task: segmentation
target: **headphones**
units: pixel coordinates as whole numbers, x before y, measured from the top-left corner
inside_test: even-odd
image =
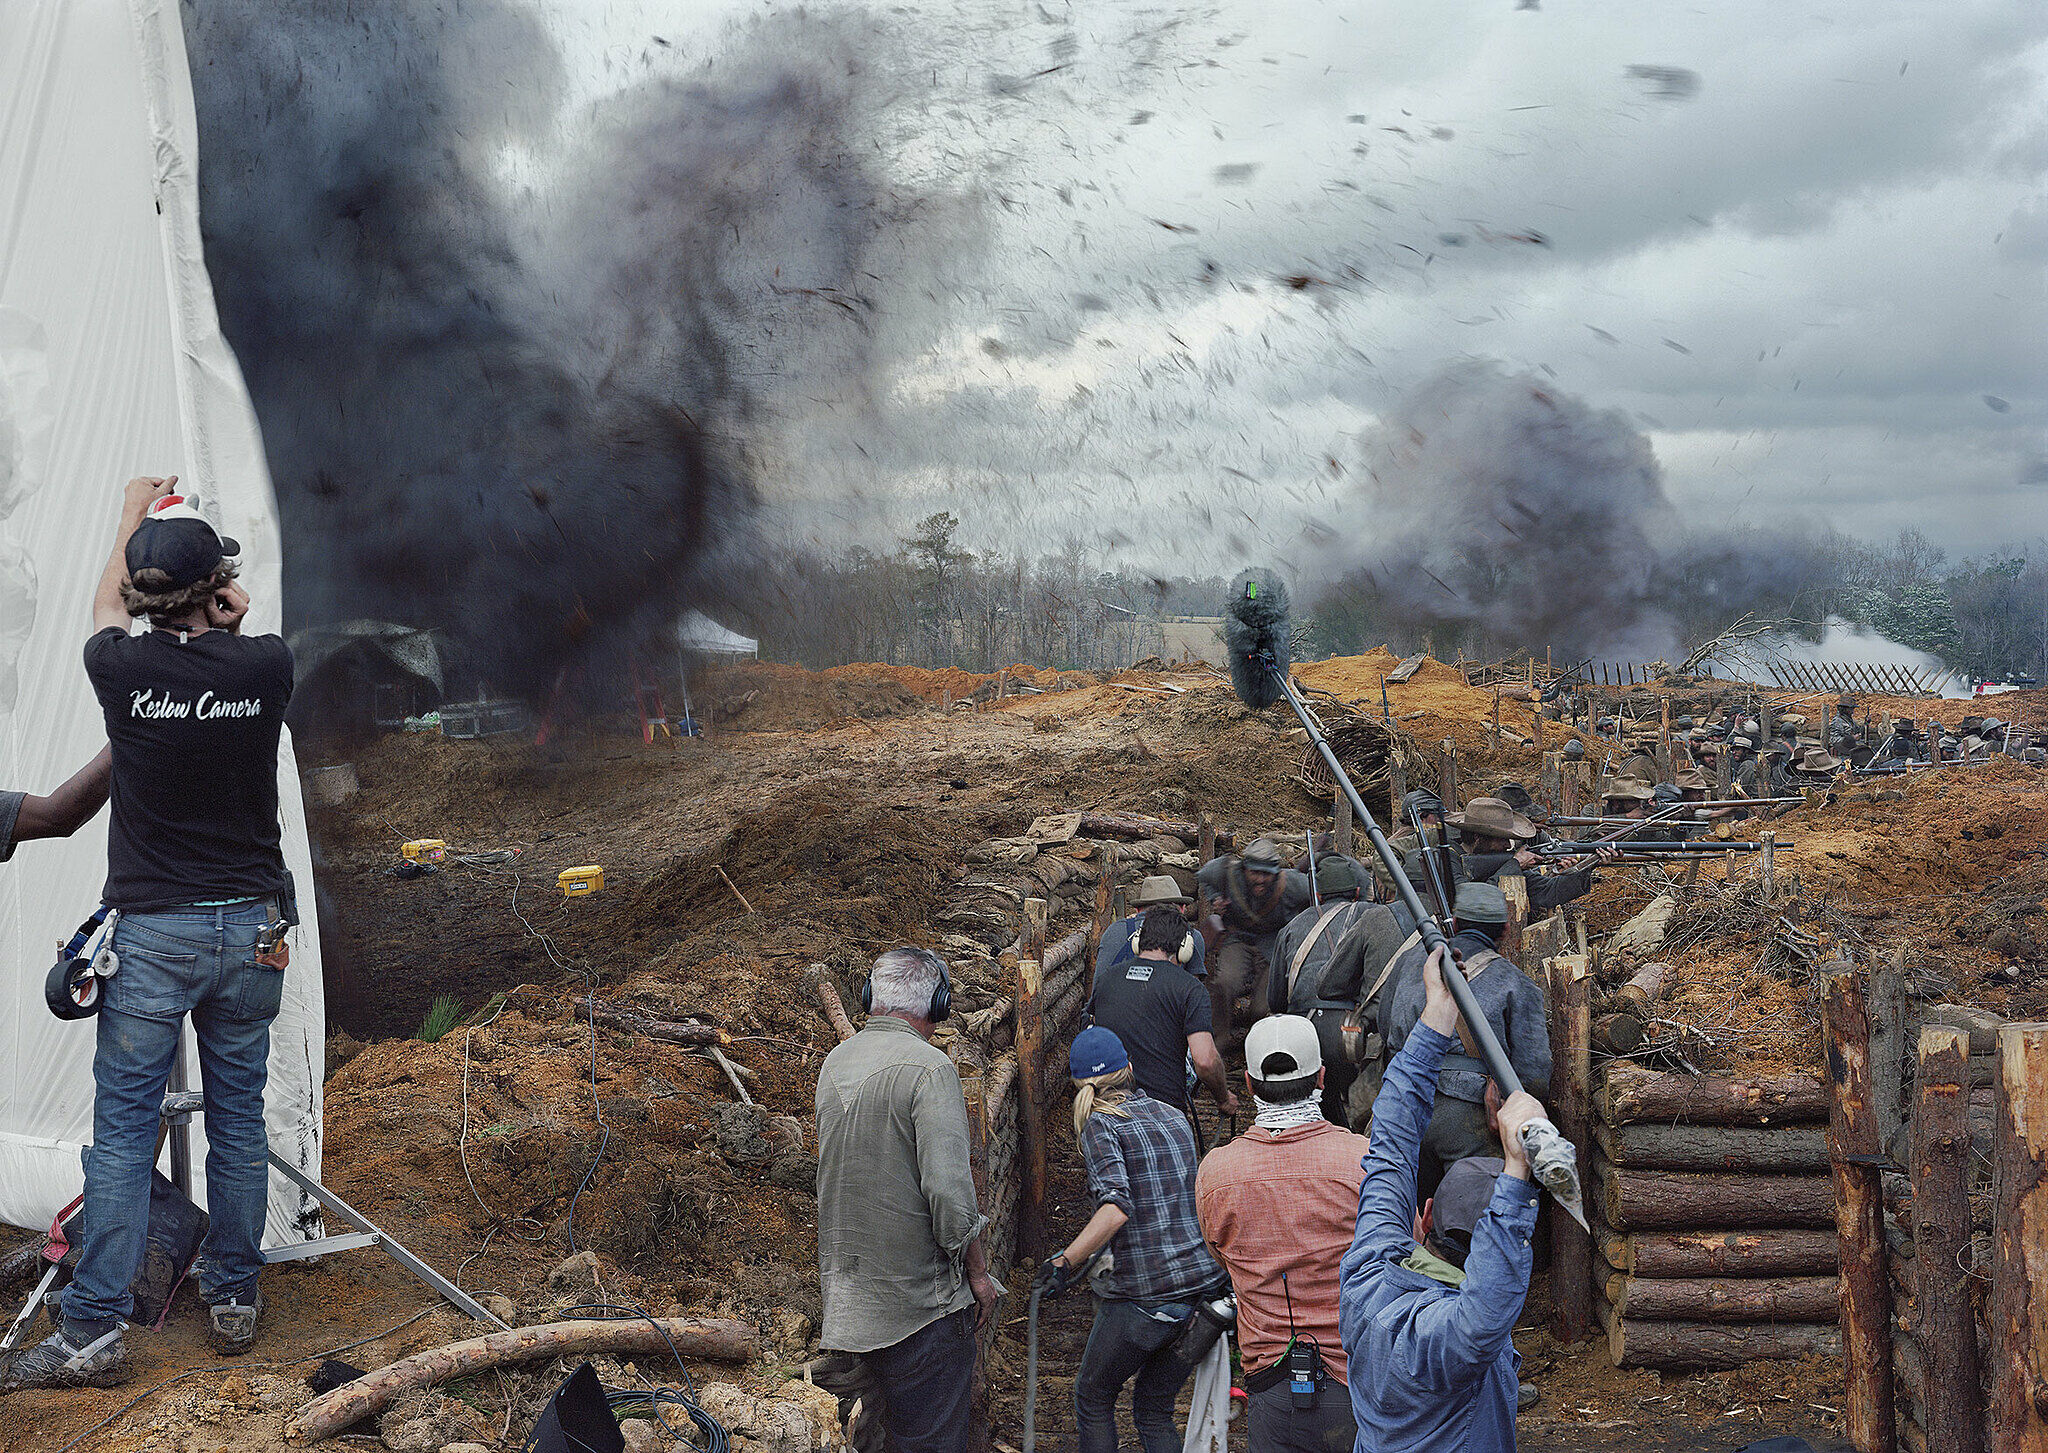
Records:
[[[1194,930],[1184,929],[1181,941],[1174,955],[1174,960],[1184,967],[1191,962],[1194,952]],[[1130,943],[1131,951],[1134,957],[1140,952],[1139,945],[1142,934],[1142,924],[1132,932]]]
[[[945,960],[928,949],[910,948],[910,952],[920,955],[938,970],[938,979],[923,1017],[934,1024],[944,1021],[950,1016],[951,1001],[950,974]],[[862,984],[861,1007],[864,1013],[873,1013],[872,976]]]

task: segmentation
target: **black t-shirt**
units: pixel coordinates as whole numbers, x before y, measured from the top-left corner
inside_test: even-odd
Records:
[[[103,710],[113,757],[106,905],[132,912],[263,896],[281,891],[286,885],[278,810],[277,761],[279,737],[293,682],[292,654],[278,635],[244,637],[213,629],[180,641],[176,633],[153,629],[134,636],[110,626],[85,644],[85,666]]]
[[[1128,1053],[1137,1085],[1149,1096],[1183,1111],[1188,1107],[1186,1076],[1187,1037],[1213,1029],[1208,989],[1176,962],[1137,957],[1097,976],[1093,994],[1093,1023],[1116,1034]]]
[[[1095,974],[1097,981],[1115,967],[1136,957],[1136,937],[1142,926],[1144,916],[1142,912],[1113,923],[1101,938],[1096,961]],[[1200,934],[1191,929],[1192,957],[1185,969],[1196,979],[1206,978],[1204,942]]]

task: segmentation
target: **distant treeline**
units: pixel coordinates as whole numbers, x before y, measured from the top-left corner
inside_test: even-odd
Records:
[[[1037,558],[960,548],[957,519],[942,512],[926,518],[890,553],[852,546],[836,554],[798,543],[770,548],[762,574],[772,593],[756,600],[750,618],[765,657],[817,668],[863,660],[987,670],[1018,660],[1073,670],[1125,666],[1159,637],[1143,624],[1219,613],[1227,578],[1098,566],[1097,553],[1076,538]],[[1917,530],[1878,546],[1836,532],[1727,534],[1667,554],[1655,584],[1654,608],[1676,628],[1673,660],[1743,617],[1787,621],[1815,639],[1830,616],[1867,626],[1969,674],[1996,679],[2016,672],[2040,677],[2048,666],[2048,544],[2041,541],[1955,562]],[[1552,644],[1467,620],[1417,613],[1411,592],[1389,593],[1365,574],[1306,590],[1295,608],[1298,655],[1353,654],[1380,645],[1481,659],[1543,651]]]

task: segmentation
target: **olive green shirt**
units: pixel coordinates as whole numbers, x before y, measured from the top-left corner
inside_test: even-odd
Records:
[[[958,1073],[949,1059],[900,1018],[876,1014],[856,1034],[828,1054],[820,1071],[815,1100],[819,1153],[817,1181],[822,1314],[821,1346],[833,1351],[866,1352],[889,1347],[974,1301],[963,1263],[964,1251],[988,1223],[980,1211],[971,1174],[966,1110]]]

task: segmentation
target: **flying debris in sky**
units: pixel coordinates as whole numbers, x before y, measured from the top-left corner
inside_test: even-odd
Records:
[[[1684,68],[1654,65],[1632,64],[1626,68],[1628,77],[1644,83],[1647,94],[1656,99],[1678,101],[1690,100],[1697,95],[1701,87],[1701,78],[1697,72]]]

